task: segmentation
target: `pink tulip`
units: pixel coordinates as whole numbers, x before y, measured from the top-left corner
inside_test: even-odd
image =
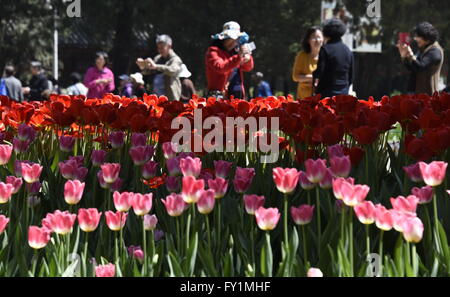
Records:
[[[424,186],[426,187],[418,188],[416,187],[412,188],[412,194],[418,198],[419,200],[419,204],[425,204],[430,203],[433,197],[433,188],[430,186]]]
[[[256,210],[264,206],[265,201],[265,197],[264,196],[250,195],[244,195],[243,200],[244,198],[244,203],[247,214],[251,215],[255,215]]]
[[[36,249],[41,249],[45,247],[50,240],[50,231],[46,228],[44,227],[40,228],[36,226],[30,226],[28,230],[28,242],[31,248]]]
[[[235,178],[233,181],[234,188],[236,192],[242,194],[248,191],[251,185],[252,181],[252,179],[240,178]]]
[[[156,176],[158,167],[160,165],[156,162],[152,161],[147,161],[142,167],[142,175],[144,179],[150,179]]]
[[[32,162],[28,161],[24,161],[16,160],[14,164],[15,175],[18,177],[22,177],[22,164],[25,163],[30,165],[34,164]]]
[[[98,181],[101,188],[106,189],[110,188],[110,184],[106,183],[103,177],[103,174],[101,170],[99,172],[98,170],[97,177]]]
[[[167,196],[165,200],[161,198],[161,200],[164,205],[169,216],[176,217],[181,215],[185,210],[187,205],[184,201],[182,196],[179,194],[174,193],[168,196]]]
[[[417,183],[423,181],[423,177],[421,172],[420,169],[419,163],[418,163],[403,167],[403,169],[408,176],[412,181]]]
[[[436,162],[436,161],[429,164],[422,162],[419,163],[421,173],[423,177],[424,182],[429,186],[436,187],[440,185],[441,185],[445,178],[447,166],[449,164],[445,162]]]
[[[29,194],[34,195],[39,193],[41,189],[42,184],[39,181],[31,184],[26,184],[27,192],[28,190]]]
[[[70,156],[68,161],[72,161],[76,162],[76,163],[78,166],[79,167],[84,165],[84,156]]]
[[[8,203],[12,195],[14,188],[11,184],[6,184],[2,182],[0,182],[0,204],[3,204]]]
[[[19,154],[27,151],[32,141],[26,140],[23,141],[16,138],[14,138],[13,141],[13,147],[16,154]]]
[[[70,136],[61,136],[59,139],[60,143],[60,147],[61,151],[66,152],[70,152],[73,150],[75,143],[75,138]]]
[[[168,176],[165,178],[165,182],[167,190],[167,191],[171,193],[178,192],[180,189],[180,184],[181,178],[178,176]]]
[[[335,156],[330,159],[330,168],[334,176],[347,178],[349,176],[351,169],[351,161],[349,156],[337,157]]]
[[[122,147],[124,143],[125,133],[121,131],[116,131],[118,132],[114,132],[110,133],[109,138],[112,148],[116,149]]]
[[[131,201],[132,206],[134,211],[137,216],[143,216],[149,213],[152,207],[152,203],[153,195],[152,193],[147,194],[143,195],[145,194],[135,193]]]
[[[364,201],[370,189],[367,185],[356,185],[352,184],[353,180],[348,181],[342,178],[338,178],[333,181],[333,190],[337,199],[342,198],[345,204],[352,207]]]
[[[188,177],[183,177],[182,182],[182,196],[184,201],[189,204],[196,203],[200,197],[198,193],[200,190],[204,190],[204,180],[196,180],[196,178],[192,176],[186,176]]]
[[[208,185],[210,189],[212,189],[215,193],[215,198],[218,199],[223,198],[225,195],[227,191],[228,185],[228,181],[223,178],[219,177],[215,178],[217,179],[212,179],[208,180]]]
[[[230,172],[231,168],[233,164],[232,162],[222,161],[224,160],[220,160],[218,161],[214,161],[215,175],[224,179],[226,179],[228,176]]]
[[[21,167],[22,171],[22,175],[26,183],[33,183],[39,181],[39,178],[42,171],[43,167],[38,164],[34,164],[30,165],[22,162]]]
[[[72,160],[70,161],[61,162],[57,165],[59,165],[59,169],[61,174],[63,177],[63,178],[71,180],[75,178],[76,172],[79,166],[75,160]]]
[[[307,277],[323,277],[323,274],[321,270],[317,268],[310,268],[307,273]]]
[[[345,183],[349,183],[353,185],[354,183],[354,179],[352,178],[345,179],[343,178],[338,178],[333,180],[333,189],[334,195],[338,200],[342,200],[344,196],[343,197],[342,189],[342,185]]]
[[[152,215],[146,214],[144,217],[144,229],[147,231],[151,231],[155,229],[158,222],[156,215]]]
[[[107,211],[106,213],[105,211],[106,222],[109,229],[113,231],[119,231],[125,226],[128,214],[129,213],[125,213],[118,211],[115,213],[111,211]]]
[[[334,145],[327,148],[327,151],[329,159],[330,159],[334,157],[343,157],[344,155],[344,151],[342,146],[338,144]]]
[[[375,221],[378,228],[382,230],[387,231],[391,230],[393,226],[393,219],[392,214],[390,211],[386,210],[386,208],[380,205],[376,205],[376,217]]]
[[[197,202],[197,207],[199,212],[206,215],[212,212],[213,209],[215,204],[215,194],[213,190],[201,190],[198,192],[199,198]]]
[[[306,173],[302,171],[300,171],[299,177],[299,181],[301,188],[308,191],[314,189],[316,185],[316,184],[310,182],[306,176]]]
[[[302,205],[297,208],[295,207],[291,207],[290,212],[291,210],[291,216],[296,225],[305,225],[310,223],[313,217],[315,206],[306,205]]]
[[[167,142],[162,144],[162,148],[165,159],[168,159],[175,158],[178,148],[177,149],[177,144],[169,142]]]
[[[120,193],[116,190],[113,194],[113,199],[116,210],[120,212],[127,212],[132,206],[135,193],[127,192]]]
[[[394,209],[398,211],[405,212],[416,213],[417,206],[420,199],[416,197],[411,195],[406,198],[402,196],[397,197],[396,199],[392,198],[390,200],[392,205]]]
[[[198,178],[199,179],[203,179],[206,185],[209,182],[207,181],[214,179],[214,175],[208,170],[202,169]]]
[[[390,212],[392,216],[393,222],[393,227],[396,231],[401,232],[403,232],[403,225],[405,220],[416,217],[416,215],[415,213],[399,211],[394,209],[391,209]]]
[[[192,176],[196,178],[198,178],[200,174],[202,167],[202,163],[200,159],[199,158],[195,158],[187,157],[188,158],[184,158],[180,159],[180,164],[179,162],[180,169],[184,177],[188,176]]]
[[[327,168],[326,164],[326,160],[319,159],[315,160],[309,159],[305,161],[306,175],[309,181],[315,184],[318,184],[324,177],[326,173]]]
[[[167,169],[169,173],[170,176],[176,176],[180,174],[181,173],[180,166],[180,159],[179,157],[175,157],[175,158],[168,159],[166,162]]]
[[[65,235],[72,232],[72,229],[75,222],[77,216],[66,211],[62,212],[59,210],[57,210],[53,213],[48,213],[46,217],[42,220],[42,224],[50,230],[60,235]]]
[[[105,265],[100,265],[95,268],[96,276],[97,277],[115,277],[115,264],[110,264],[112,263]]]
[[[116,163],[106,163],[102,165],[101,164],[101,169],[103,178],[105,182],[111,184],[115,182],[119,176],[121,165]]]
[[[91,156],[91,158],[93,166],[98,167],[105,162],[106,158],[107,152],[103,150],[93,150]]]
[[[6,183],[12,185],[13,187],[12,195],[18,193],[23,183],[23,182],[22,178],[18,178],[14,176],[10,176],[6,177]]]
[[[22,140],[23,141],[28,141],[33,142],[36,137],[36,130],[31,126],[29,126],[25,124],[21,124],[18,128],[18,136],[17,134],[18,139]]]
[[[154,148],[151,146],[138,146],[136,147],[132,147],[129,152],[130,155],[133,161],[136,166],[140,166],[144,164],[149,160],[151,159],[154,153]]]
[[[88,171],[88,169],[84,167],[79,167],[75,170],[74,177],[76,179],[82,181],[84,181],[87,175]]]
[[[95,208],[92,208],[88,209],[79,209],[78,214],[78,223],[81,230],[85,232],[92,232],[96,230],[99,224],[102,213],[100,212]]]
[[[132,147],[145,146],[146,146],[147,142],[147,137],[145,134],[139,133],[133,133],[131,137],[131,143]]]
[[[330,169],[328,167],[326,173],[324,177],[320,182],[319,185],[321,189],[328,190],[332,188],[333,176],[333,175]]]
[[[123,181],[121,178],[117,178],[117,180],[113,183],[109,185],[109,188],[111,192],[120,191],[122,189]]]
[[[9,222],[9,218],[5,217],[4,215],[0,215],[0,234],[3,233],[7,226]]]
[[[403,224],[403,235],[405,240],[409,242],[416,243],[420,242],[421,241],[423,236],[424,226],[422,222],[419,218],[416,217],[405,220]]]
[[[254,178],[255,174],[255,169],[253,168],[245,168],[237,167],[236,170],[235,174],[235,178],[242,178],[251,180]]]
[[[78,204],[82,197],[85,186],[85,183],[82,183],[78,180],[72,181],[70,180],[65,183],[64,190],[64,196],[66,203],[70,205],[74,205]]]
[[[128,247],[128,254],[140,262],[142,262],[144,259],[144,252],[140,246],[132,246]]]
[[[374,223],[376,218],[376,208],[372,202],[370,201],[365,201],[355,206],[354,209],[356,215],[361,223],[364,224],[369,225]]]
[[[13,148],[11,145],[0,145],[0,165],[4,165],[8,163],[11,157],[12,152]]]
[[[272,171],[272,176],[278,190],[279,191],[284,194],[290,194],[294,192],[297,186],[299,180],[300,172],[299,172],[295,169],[285,169],[278,167],[279,168],[274,168]]]
[[[275,229],[280,218],[281,214],[280,214],[278,209],[276,208],[270,208],[266,209],[262,207],[261,207],[256,210],[255,215],[256,220],[259,228],[264,231],[269,231]]]

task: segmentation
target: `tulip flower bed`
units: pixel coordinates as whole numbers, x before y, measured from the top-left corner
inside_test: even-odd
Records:
[[[298,102],[282,97],[257,98],[248,102],[240,100],[221,101],[194,97],[189,104],[170,102],[165,97],[145,96],[142,101],[110,95],[98,101],[81,97],[53,96],[50,101],[15,103],[1,96],[0,149],[0,276],[375,276],[450,276],[450,249],[447,239],[450,229],[450,211],[447,163],[450,158],[450,94],[386,97],[379,102],[346,96],[322,99],[315,97]],[[279,157],[277,163],[260,163],[261,152],[176,152],[177,145],[170,142],[177,131],[171,128],[172,120],[181,116],[193,120],[193,112],[199,108],[205,117],[280,118]],[[254,135],[242,130],[247,141],[266,132],[260,131]]]

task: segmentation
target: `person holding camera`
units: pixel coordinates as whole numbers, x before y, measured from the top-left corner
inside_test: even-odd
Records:
[[[417,25],[414,29],[415,36],[414,39],[420,49],[417,55],[414,54],[410,46],[405,42],[399,42],[397,45],[402,61],[405,65],[412,73],[409,85],[409,91],[417,94],[424,93],[430,95],[439,91],[439,84],[440,74],[444,59],[444,53],[442,48],[438,42],[439,33],[430,23],[424,22]]]
[[[173,43],[171,37],[167,35],[158,35],[156,39],[158,54],[154,59],[148,58],[145,60],[141,58],[137,59],[136,63],[141,70],[143,75],[153,75],[153,94],[160,96],[167,96],[169,100],[173,101],[174,100],[179,101],[181,96],[181,83],[178,75],[181,71],[181,67],[183,63],[180,57],[176,54],[172,48]]]
[[[246,42],[248,38],[248,34],[241,32],[240,25],[236,22],[228,22],[224,24],[222,32],[212,36],[213,41],[207,51],[205,56],[206,72],[208,91],[208,96],[214,96],[220,98],[228,98],[232,95],[241,99],[245,99],[245,90],[243,80],[243,72],[250,72],[254,66],[254,61],[251,52],[251,48]]]
[[[95,58],[95,66],[89,68],[85,75],[84,81],[84,85],[88,88],[88,92],[87,97],[92,98],[102,99],[107,93],[111,93],[115,90],[114,76],[113,72],[107,67],[108,61],[108,57],[107,53],[103,52],[97,52]]]

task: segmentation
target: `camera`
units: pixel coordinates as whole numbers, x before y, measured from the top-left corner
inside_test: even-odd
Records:
[[[244,31],[242,35],[238,40],[238,46],[240,47],[246,44],[247,44],[250,51],[251,52],[255,50],[256,48],[256,46],[254,42],[249,43],[250,39],[249,35],[245,32]]]

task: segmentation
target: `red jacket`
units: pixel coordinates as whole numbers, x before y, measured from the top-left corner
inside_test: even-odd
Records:
[[[241,81],[243,82],[243,72],[248,72],[253,69],[254,65],[253,57],[246,63],[241,65],[241,57],[237,54],[233,55],[230,53],[216,46],[210,46],[207,51],[205,59],[208,91],[219,91],[223,92],[226,91],[226,87],[233,69],[240,68]]]

